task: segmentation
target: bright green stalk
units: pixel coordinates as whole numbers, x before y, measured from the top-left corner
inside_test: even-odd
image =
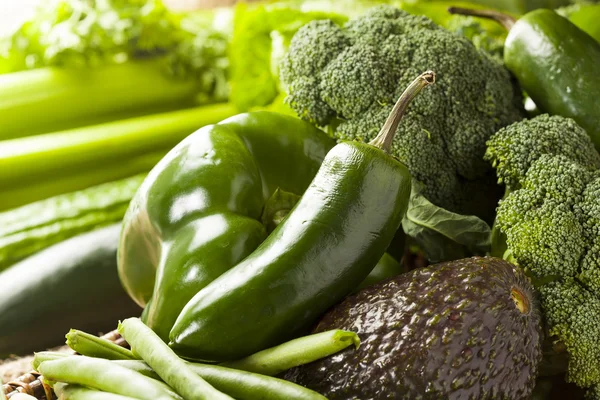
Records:
[[[0,212],[63,194],[82,190],[105,183],[111,182],[149,171],[167,153],[168,149],[158,151],[122,160],[117,163],[97,168],[93,167],[74,170],[59,179],[47,179],[35,181],[29,184],[10,187],[0,188]]]
[[[236,110],[232,105],[225,103],[118,121],[87,127],[1,142],[0,149],[0,189],[14,193],[28,193],[27,201],[33,201],[55,195],[58,187],[64,187],[68,189],[73,186],[86,187],[113,179],[119,178],[119,168],[124,168],[126,176],[139,167],[144,166],[149,170],[152,165],[131,161],[149,154],[154,154],[167,151],[187,136],[203,126],[216,123],[235,114]],[[157,160],[150,155],[150,163]],[[6,203],[15,205],[16,199]],[[53,181],[63,181],[53,184],[49,183]]]
[[[130,61],[121,64],[107,65],[95,68],[42,68],[7,74],[0,74],[0,140],[10,139],[61,130],[113,120],[127,116],[145,114],[192,104],[195,96],[199,91],[199,87],[194,79],[176,79],[168,76],[165,71],[163,59],[142,61]]]

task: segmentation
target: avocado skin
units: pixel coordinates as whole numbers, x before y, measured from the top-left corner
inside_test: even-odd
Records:
[[[362,341],[359,349],[349,348],[342,352],[312,363],[287,371],[285,378],[319,392],[331,400],[370,399],[529,399],[532,393],[542,355],[541,345],[542,333],[540,311],[531,285],[520,269],[505,261],[490,257],[475,257],[433,265],[418,269],[364,289],[335,306],[324,315],[313,331],[320,332],[332,329],[344,329],[356,332]],[[529,312],[523,313],[518,310],[510,296],[512,288],[517,288],[529,302]]]

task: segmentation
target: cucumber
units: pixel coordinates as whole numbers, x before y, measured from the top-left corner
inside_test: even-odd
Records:
[[[65,343],[65,334],[73,327],[92,333],[105,332],[115,329],[119,320],[140,314],[141,310],[129,297],[121,286],[117,272],[116,255],[120,233],[120,224],[115,224],[74,237],[46,249],[18,263],[0,274],[0,358],[13,354],[21,355]]]
[[[0,213],[0,271],[22,259],[61,241],[98,227],[108,225],[122,220],[131,199],[143,181],[146,174],[140,174],[132,177],[91,187],[80,191],[59,195]]]

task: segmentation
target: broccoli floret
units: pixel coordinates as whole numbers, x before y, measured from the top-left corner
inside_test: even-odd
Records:
[[[585,251],[585,243],[583,239],[583,230],[576,215],[566,205],[555,201],[547,200],[538,208],[531,209],[521,216],[521,220],[505,233],[507,237],[507,244],[513,256],[528,274],[539,280],[549,276],[573,276],[577,273],[579,260]],[[500,208],[505,207],[507,203],[503,203]]]
[[[566,278],[560,281],[551,282],[538,288],[546,322],[549,327],[549,334],[559,339],[565,346],[570,356],[569,361],[567,375],[568,380],[582,387],[588,387],[597,383],[600,375],[600,347],[597,342],[600,337],[600,300],[597,295],[587,290],[574,279]]]
[[[600,280],[600,157],[588,136],[574,121],[563,117],[542,115],[528,121],[522,121],[501,130],[488,141],[487,159],[494,164],[499,179],[507,184],[506,197],[499,203],[495,226],[506,238],[505,243],[499,242],[493,244],[503,250],[506,258],[523,268],[539,289],[541,296],[541,306],[550,338],[564,347],[568,353],[567,379],[584,388],[595,386],[590,396],[600,382]]]
[[[469,40],[439,27],[425,17],[414,16],[390,6],[378,6],[341,27],[330,21],[313,21],[301,28],[294,36],[280,69],[281,78],[288,93],[287,101],[300,117],[321,126],[328,126],[334,137],[341,140],[357,140],[368,142],[377,134],[402,91],[417,75],[428,69],[437,73],[437,82],[412,102],[397,133],[391,152],[407,165],[414,177],[425,184],[423,194],[434,204],[454,212],[465,214],[490,215],[484,208],[475,212],[467,201],[472,187],[469,182],[489,176],[490,167],[482,158],[485,151],[485,141],[498,129],[522,118],[520,91],[516,89],[507,70],[483,51],[477,50]],[[487,208],[493,210],[498,199],[490,191]]]
[[[587,133],[571,119],[544,114],[535,118],[515,123],[500,130],[489,139],[485,157],[496,169],[499,182],[505,184],[508,190],[513,190],[520,187],[532,163],[543,154],[563,155],[585,167],[600,168],[600,156],[595,150]]]
[[[600,385],[594,385],[586,392],[585,396],[585,400],[600,400]]]

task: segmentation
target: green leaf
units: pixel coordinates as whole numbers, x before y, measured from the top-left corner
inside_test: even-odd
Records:
[[[229,53],[231,65],[231,100],[239,109],[244,111],[257,107],[266,106],[278,98],[280,93],[278,63],[287,50],[289,43],[295,32],[308,22],[318,19],[330,19],[341,24],[348,20],[350,14],[379,3],[373,0],[356,2],[342,1],[320,1],[281,1],[273,3],[260,3],[256,5],[240,3],[236,6],[234,18],[234,30]]]
[[[422,183],[414,181],[410,200],[407,212],[402,222],[402,226],[406,234],[416,241],[431,262],[447,261],[474,255],[482,255],[490,250],[491,238],[491,229],[487,223],[475,216],[454,213],[433,204],[422,195]]]

